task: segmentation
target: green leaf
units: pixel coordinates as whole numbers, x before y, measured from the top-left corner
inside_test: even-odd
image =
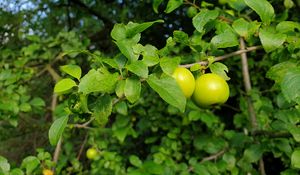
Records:
[[[34,97],[36,98],[33,98],[30,102],[31,105],[35,107],[44,107],[46,105],[44,100],[38,97]]]
[[[177,43],[181,43],[187,45],[189,44],[189,38],[188,34],[185,33],[185,32],[177,30],[176,29],[173,33],[174,38],[173,36],[174,41],[179,42]]]
[[[77,86],[76,82],[73,80],[69,78],[64,78],[66,79],[63,79],[56,83],[54,88],[54,92],[60,94],[66,93],[74,87]]]
[[[262,21],[268,25],[270,24],[273,19],[275,15],[274,13],[274,9],[272,5],[266,0],[244,0],[247,5],[257,13],[260,17]]]
[[[205,32],[203,30],[203,29],[206,24],[210,21],[216,19],[218,17],[219,13],[217,10],[201,10],[195,17],[194,16],[192,21],[194,28],[195,26],[195,29],[201,33]]]
[[[224,48],[236,46],[239,44],[237,37],[234,33],[226,31],[225,33],[219,34],[215,36],[212,38],[211,42],[215,47],[220,48]]]
[[[230,1],[227,0],[228,3],[230,7],[238,11],[242,11],[247,5],[245,4],[244,0],[228,0]]]
[[[120,102],[118,102],[114,107],[114,108],[118,113],[126,116],[127,114],[128,116],[128,108],[126,102],[122,101]]]
[[[252,145],[244,151],[244,157],[243,157],[246,161],[251,163],[253,162],[257,162],[261,157],[263,153],[263,149],[262,149],[261,145]]]
[[[21,166],[21,167],[26,169],[26,174],[33,174],[33,171],[38,168],[39,164],[40,166],[40,161],[37,157],[31,156],[29,156],[24,159],[23,160]]]
[[[259,36],[261,42],[266,52],[270,52],[278,48],[283,44],[286,39],[286,35],[284,34],[279,33],[275,33],[267,29],[260,29]]]
[[[164,73],[169,74],[167,75],[172,75],[173,73],[180,63],[180,59],[181,61],[180,57],[168,58],[170,57],[164,57],[162,58],[161,58],[160,62],[160,66]]]
[[[116,73],[112,74],[107,71],[103,70],[103,71],[91,69],[83,78],[82,76],[81,81],[78,86],[79,88],[79,92],[83,92],[84,94],[88,94],[92,92],[110,93],[114,91],[116,83],[117,83],[119,75]]]
[[[219,120],[214,114],[213,116],[213,114],[201,111],[196,111],[192,110],[194,111],[189,112],[188,117],[190,121],[197,121],[199,120],[206,124],[208,128],[214,127],[212,126],[220,121]]]
[[[7,172],[10,170],[10,165],[7,160],[7,159],[1,156],[0,157],[0,174],[2,171]]]
[[[130,163],[135,166],[137,167],[141,167],[142,165],[142,161],[139,159],[140,158],[134,155],[131,155],[129,158]]]
[[[115,126],[114,124],[112,128],[113,132],[113,135],[122,143],[123,143],[126,137],[129,133],[130,131],[130,127],[127,126],[123,127],[115,127]]]
[[[112,108],[113,104],[112,103],[112,99],[110,95],[106,94],[105,95],[98,97],[96,101],[95,106],[93,109],[93,118],[94,116],[96,120],[100,125],[101,126],[105,126],[108,121],[108,119],[112,112]]]
[[[230,80],[230,79],[227,75],[228,71],[228,67],[222,63],[218,62],[216,62],[212,64],[209,67],[211,72],[219,75],[224,79],[226,80]]]
[[[151,45],[147,44],[148,45],[145,45],[142,52],[143,58],[142,62],[143,61],[147,66],[153,66],[159,63],[159,57],[157,53],[157,48]]]
[[[140,23],[135,23],[129,22],[126,26],[126,34],[127,38],[131,38],[135,36],[135,35],[140,33],[142,32],[153,25],[153,24],[158,23],[162,23],[165,21],[161,20],[154,20],[156,21],[148,22],[141,23],[139,24]]]
[[[32,109],[30,104],[28,103],[22,103],[19,107],[20,111],[25,112],[30,112]]]
[[[194,167],[194,172],[199,175],[210,175],[209,171],[207,170],[206,166],[205,166],[201,164],[195,164]]]
[[[236,165],[236,160],[235,156],[229,153],[225,153],[222,158],[227,164],[227,169],[232,170]]]
[[[54,146],[55,145],[56,145],[62,135],[62,134],[64,130],[67,125],[68,119],[69,121],[69,116],[65,116],[61,117],[55,120],[51,126],[49,130],[49,133],[48,133],[50,144]]]
[[[18,168],[15,168],[11,170],[10,175],[24,175],[23,171],[22,170]]]
[[[277,83],[281,83],[285,74],[291,69],[295,68],[297,64],[289,61],[284,61],[286,62],[282,62],[275,65],[271,67],[268,71],[266,75],[266,77],[273,80]]]
[[[138,78],[130,77],[126,79],[124,90],[125,96],[128,100],[131,103],[135,103],[140,97],[141,87],[141,83]]]
[[[292,31],[293,33],[295,30],[296,29],[300,30],[300,23],[292,21],[284,21],[280,22],[278,25],[277,23],[276,30],[277,31],[281,33],[284,33]]]
[[[118,40],[116,41],[126,39],[126,28],[124,24],[115,24],[111,32],[111,36],[114,40]]]
[[[283,78],[282,82],[281,83],[281,89],[284,96],[287,100],[289,102],[294,101],[299,104],[300,104],[300,70],[298,67],[296,70],[296,68],[288,71]]]
[[[146,172],[147,172],[152,175],[160,175],[164,174],[164,166],[159,164],[157,164],[152,161],[147,161],[143,164],[142,168],[146,170]]]
[[[130,39],[126,39],[120,40],[115,41],[116,45],[117,45],[121,52],[125,57],[129,59],[130,63],[131,62],[138,60],[139,56],[139,54],[134,53],[133,46],[135,46],[138,42],[140,39],[140,34],[137,34],[136,36]]]
[[[63,65],[65,66],[61,66],[60,69],[64,72],[79,80],[81,76],[81,74],[82,72],[80,67],[76,65]]]
[[[117,83],[115,90],[116,94],[119,98],[122,98],[124,95],[125,81],[126,80],[119,80]]]
[[[165,13],[170,13],[179,7],[183,4],[183,0],[169,0],[167,6],[165,10]]]
[[[163,78],[159,79],[154,75],[150,75],[148,79],[147,78],[147,82],[152,89],[157,92],[162,99],[171,105],[177,108],[182,112],[184,112],[186,103],[186,99],[180,88],[176,82],[177,81],[173,78],[169,76],[161,77]]]
[[[300,142],[300,128],[296,126],[292,125],[288,128],[289,131],[292,135],[295,140],[295,141]]]
[[[139,61],[135,61],[125,67],[129,70],[129,71],[143,78],[147,78],[148,76],[148,68],[146,64],[142,61],[138,60]]]
[[[297,149],[292,153],[291,158],[291,163],[292,167],[297,168],[299,169],[300,167],[300,150],[298,149]]]
[[[233,29],[241,36],[247,38],[248,36],[248,34],[249,22],[242,18],[238,18],[240,19],[234,21],[232,25]]]
[[[155,12],[156,13],[158,13],[158,9],[159,5],[164,1],[162,0],[154,0],[152,5],[153,9]]]

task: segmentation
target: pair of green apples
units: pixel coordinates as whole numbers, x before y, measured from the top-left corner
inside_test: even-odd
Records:
[[[172,75],[172,76],[176,81],[181,89],[183,93],[186,98],[192,98],[192,99],[198,106],[203,107],[207,107],[211,105],[217,104],[221,104],[225,103],[228,99],[230,94],[229,87],[227,83],[222,77],[217,74],[211,73],[204,74],[200,76],[195,80],[195,79],[192,73],[186,68],[182,67],[177,67]]]

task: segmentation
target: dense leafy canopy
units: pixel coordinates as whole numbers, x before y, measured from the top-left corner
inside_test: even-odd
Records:
[[[43,170],[51,173],[50,169],[54,170],[55,174],[106,174],[152,175],[195,174],[203,175],[234,174],[265,174],[298,175],[300,167],[300,127],[300,69],[299,65],[300,51],[300,0],[147,0],[143,1],[125,0],[1,0],[0,5],[0,166],[0,175],[42,174]],[[177,66],[189,68],[195,77],[211,72],[220,75],[230,86],[230,97],[226,103],[201,108],[190,99],[186,99],[172,75]],[[92,148],[96,156],[89,159],[84,152]]]

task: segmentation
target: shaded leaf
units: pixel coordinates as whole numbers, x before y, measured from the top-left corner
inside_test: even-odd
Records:
[[[137,167],[141,167],[142,165],[142,161],[139,159],[140,158],[134,155],[131,155],[129,158],[130,163],[135,166]]]
[[[161,20],[156,20],[151,22],[137,23],[133,23],[131,22],[126,25],[126,34],[127,38],[131,38],[137,34],[141,33],[142,32],[153,25],[153,24],[158,23],[162,23],[165,21]]]
[[[102,126],[106,125],[106,124],[108,121],[108,119],[111,114],[112,110],[112,105],[113,107],[111,96],[107,94],[104,95],[99,97],[98,97],[96,101],[95,106],[93,109],[93,113],[92,116],[95,117],[96,121]]]
[[[294,32],[296,28],[297,29],[300,30],[300,23],[292,21],[284,21],[280,22],[278,25],[277,23],[276,30],[277,31],[283,33],[290,32],[290,31]]]
[[[162,0],[154,0],[152,6],[152,7],[156,14],[157,12],[158,14],[158,9],[159,5],[164,1]]]
[[[271,67],[268,71],[266,75],[266,77],[273,80],[277,83],[281,83],[285,74],[291,69],[295,68],[297,65],[298,64],[288,61],[284,61],[286,62],[282,62],[275,65]]]
[[[204,27],[208,22],[217,18],[219,14],[219,12],[215,10],[201,10],[195,17],[194,16],[192,21],[194,28],[195,26],[195,29],[201,33],[203,33],[203,29]]]
[[[278,48],[283,44],[286,39],[286,35],[284,34],[279,33],[275,33],[269,30],[265,29],[260,29],[259,36],[261,42],[266,52],[270,52]]]
[[[291,158],[291,164],[294,168],[298,168],[299,170],[300,166],[300,150],[298,149],[297,149],[292,153]]]
[[[281,83],[281,89],[284,96],[289,102],[294,101],[299,104],[300,104],[300,70],[298,67],[296,70],[296,68],[288,71],[283,78],[282,82]]]
[[[21,166],[21,167],[26,169],[26,174],[33,174],[33,171],[40,165],[40,161],[37,157],[31,156],[29,156],[24,159],[23,160]]]
[[[48,133],[50,144],[54,146],[55,145],[56,145],[62,135],[62,134],[64,130],[67,125],[67,123],[69,119],[69,117],[68,116],[64,116],[62,117],[61,117],[55,120],[51,126],[49,130],[49,133]]]
[[[170,13],[179,7],[183,4],[183,0],[169,0],[167,6],[165,10],[165,13]]]
[[[129,102],[133,103],[137,101],[140,97],[141,87],[141,83],[138,78],[130,77],[126,79],[124,90],[125,97],[127,98]]]
[[[243,157],[246,161],[251,163],[253,162],[257,162],[261,157],[263,153],[263,150],[261,146],[259,145],[252,145],[244,151],[244,157]]]

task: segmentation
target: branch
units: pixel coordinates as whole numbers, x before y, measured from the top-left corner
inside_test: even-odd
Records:
[[[60,77],[56,72],[51,66],[49,63],[47,66],[46,64],[46,69],[50,74],[54,81],[57,82],[60,78]]]
[[[246,53],[242,53],[241,55],[242,69],[243,79],[246,92],[247,96],[248,112],[249,112],[252,129],[252,132],[256,130],[257,130],[258,125],[257,122],[256,114],[254,108],[251,97],[249,95],[251,91],[251,84],[249,71],[248,66],[247,55]],[[259,161],[259,170],[261,175],[266,175],[264,165],[263,157],[261,157]],[[241,36],[240,41],[240,49],[243,50],[245,49],[245,42],[243,38]]]
[[[87,141],[88,135],[89,134],[86,134],[83,142],[81,145],[79,152],[77,156],[77,160],[79,160],[81,156],[85,145]]]
[[[201,8],[194,3],[195,2],[191,2],[188,0],[184,0],[184,3],[195,7],[195,8],[199,9]]]
[[[223,155],[227,150],[227,148],[224,148],[224,149],[218,152],[217,153],[207,157],[203,158],[200,163],[206,162],[207,161],[214,160]]]
[[[247,57],[246,53],[242,53],[241,55],[242,69],[243,79],[246,92],[247,95],[249,95],[251,91],[251,84],[249,72],[248,66]],[[247,96],[248,112],[249,112],[252,129],[252,131],[257,129],[257,120],[255,112],[253,105],[252,100],[250,96]],[[243,38],[240,38],[240,49],[243,50],[245,49],[245,43]]]
[[[285,131],[278,131],[276,132],[272,131],[256,130],[252,132],[252,136],[266,136],[270,138],[283,138],[292,137],[292,136],[289,132]]]
[[[89,7],[84,3],[79,0],[71,0],[69,1],[78,7],[95,16],[99,19],[103,21],[106,25],[108,23],[112,24],[112,22],[109,18],[105,17],[93,9]]]
[[[53,163],[54,161],[55,165],[57,164],[61,149],[62,142],[62,138],[61,136],[56,146],[53,158]],[[55,172],[55,167],[53,167],[53,171]]]
[[[92,117],[90,120],[84,123],[80,124],[74,124],[74,127],[77,128],[89,128],[87,129],[91,128],[87,126],[96,118]]]
[[[215,57],[215,61],[220,61],[237,55],[241,55],[241,54],[256,50],[263,48],[260,46],[251,46],[253,47],[244,48],[234,52],[220,56]],[[204,66],[207,66],[208,65],[208,61],[201,61],[199,62],[198,62],[190,64],[180,65],[180,67],[183,67],[188,68],[193,66],[197,64]]]

